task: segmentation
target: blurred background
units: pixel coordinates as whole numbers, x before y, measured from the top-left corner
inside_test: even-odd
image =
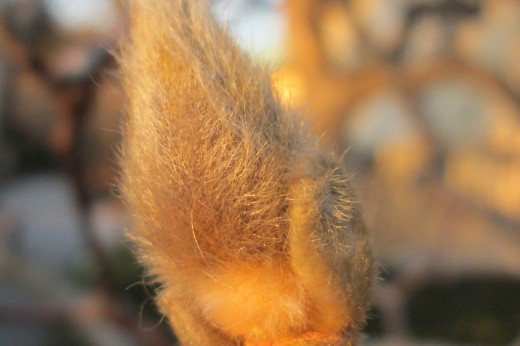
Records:
[[[520,345],[520,1],[510,0],[214,0],[214,12],[255,60],[272,67],[273,84],[286,104],[299,111],[322,139],[323,146],[342,154],[362,204],[382,273],[371,316],[365,328],[367,345]],[[121,119],[125,112],[125,99],[114,53],[129,24],[123,4],[115,0],[0,0],[0,345],[169,345],[176,340],[151,300],[154,287],[146,283],[142,268],[135,262],[123,233],[130,223],[117,193],[117,161]]]

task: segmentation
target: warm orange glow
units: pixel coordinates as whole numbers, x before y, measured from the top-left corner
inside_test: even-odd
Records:
[[[307,92],[304,80],[299,72],[290,68],[285,67],[272,74],[272,84],[274,89],[278,94],[283,104],[288,107],[296,107],[301,106],[306,98]]]
[[[481,153],[475,153],[467,151],[460,151],[452,154],[448,159],[445,177],[445,181],[449,187],[487,207],[489,207],[505,215],[516,219],[520,219],[520,161],[516,160],[510,161],[503,161],[489,157]]]
[[[414,178],[419,176],[420,172],[425,166],[428,160],[430,151],[427,144],[419,136],[413,136],[379,146],[376,150],[376,159],[377,171],[388,180],[404,182],[413,182]]]

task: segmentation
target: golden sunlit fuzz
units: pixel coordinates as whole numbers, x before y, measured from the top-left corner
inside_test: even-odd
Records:
[[[131,0],[132,30],[121,57],[129,105],[129,114],[125,126],[122,166],[123,172],[122,189],[134,221],[131,237],[135,242],[141,260],[161,286],[157,301],[183,345],[346,345],[355,344],[369,305],[374,274],[373,263],[358,206],[350,192],[348,182],[335,157],[318,149],[316,141],[310,139],[295,117],[288,117],[271,88],[269,75],[260,68],[253,66],[249,58],[233,42],[225,30],[218,28],[202,1],[161,1]]]

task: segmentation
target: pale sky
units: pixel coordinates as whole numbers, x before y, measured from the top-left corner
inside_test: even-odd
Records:
[[[284,43],[285,31],[285,20],[279,10],[283,0],[257,0],[253,1],[235,0],[219,0],[214,7],[214,11],[218,18],[229,25],[232,33],[243,47],[254,55],[272,62],[280,61]],[[110,30],[115,24],[116,9],[111,0],[43,0],[46,8],[51,16],[57,24],[66,30],[76,30],[87,29],[103,31]]]

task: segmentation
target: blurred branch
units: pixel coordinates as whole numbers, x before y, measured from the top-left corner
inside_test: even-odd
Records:
[[[47,85],[54,85],[54,81],[52,79],[47,73],[28,52],[25,46],[22,44],[11,34],[6,26],[6,23],[0,20],[0,44],[2,47],[4,52],[20,71],[31,72],[37,75],[39,79],[45,81]]]
[[[39,81],[48,89],[59,115],[69,120],[70,128],[70,136],[66,147],[57,153],[57,158],[63,171],[67,173],[73,181],[77,204],[82,216],[80,230],[85,244],[89,251],[94,257],[100,272],[98,283],[101,289],[108,297],[104,305],[104,316],[133,333],[144,345],[167,345],[168,343],[158,330],[143,331],[140,325],[139,313],[132,304],[128,302],[124,292],[118,292],[114,280],[115,276],[111,268],[109,260],[101,244],[95,235],[88,215],[90,207],[90,196],[85,174],[83,158],[80,151],[84,141],[86,125],[91,108],[94,103],[98,88],[97,84],[105,69],[116,66],[114,56],[108,52],[115,47],[99,49],[97,58],[91,65],[87,72],[72,79],[57,79],[51,75],[39,61],[30,54],[29,50],[12,35],[4,23],[0,21],[0,44],[3,50],[19,72],[29,74]],[[76,307],[28,307],[0,307],[0,320],[12,320],[20,322],[35,320],[48,321],[67,321],[77,316]]]
[[[348,11],[357,34],[361,41],[364,49],[368,56],[366,60],[374,63],[368,68],[375,73],[379,73],[387,76],[379,79],[380,83],[371,84],[372,90],[366,90],[362,93],[353,93],[350,104],[354,104],[363,99],[388,86],[388,80],[403,94],[405,100],[409,100],[408,104],[411,109],[410,115],[435,152],[434,162],[440,162],[442,155],[439,142],[417,107],[417,94],[427,86],[442,78],[458,75],[472,81],[477,85],[483,88],[500,94],[514,101],[520,115],[520,96],[513,88],[496,76],[492,74],[463,62],[449,54],[444,59],[436,61],[419,70],[415,68],[398,64],[405,47],[409,40],[414,25],[424,16],[429,14],[460,19],[478,15],[480,11],[480,1],[444,0],[410,5],[406,16],[404,33],[396,49],[390,55],[390,59],[386,59],[371,42],[356,20],[352,15],[352,11]],[[351,75],[345,79],[344,83],[348,84],[352,79]],[[366,84],[359,81],[355,84],[362,85]]]
[[[412,26],[425,15],[438,15],[444,17],[449,17],[461,19],[461,18],[472,17],[480,14],[480,1],[450,0],[444,0],[440,1],[434,1],[418,3],[412,3],[408,11],[405,22],[407,26]]]
[[[58,158],[64,171],[68,173],[73,181],[78,205],[83,215],[88,215],[89,200],[87,187],[85,179],[81,156],[79,152],[89,108],[94,102],[96,88],[95,80],[101,73],[106,66],[114,61],[106,50],[102,58],[92,67],[90,75],[74,81],[56,81],[35,58],[31,56],[25,46],[17,41],[9,32],[4,23],[0,21],[0,41],[7,55],[21,72],[30,74],[40,81],[49,89],[52,101],[57,107],[60,116],[70,119],[72,124],[69,146],[62,152],[58,153]],[[101,282],[108,287],[113,287],[112,276],[108,261],[101,246],[95,237],[88,222],[88,217],[82,223],[81,230],[85,243],[96,259],[101,272]]]
[[[481,10],[480,1],[474,1],[470,2],[462,0],[445,0],[441,1],[437,1],[413,4],[409,7],[405,18],[404,25],[403,34],[395,48],[389,55],[389,60],[395,63],[401,61],[404,51],[416,24],[424,17],[430,15],[438,16],[452,22],[455,21],[473,17],[479,15]]]

